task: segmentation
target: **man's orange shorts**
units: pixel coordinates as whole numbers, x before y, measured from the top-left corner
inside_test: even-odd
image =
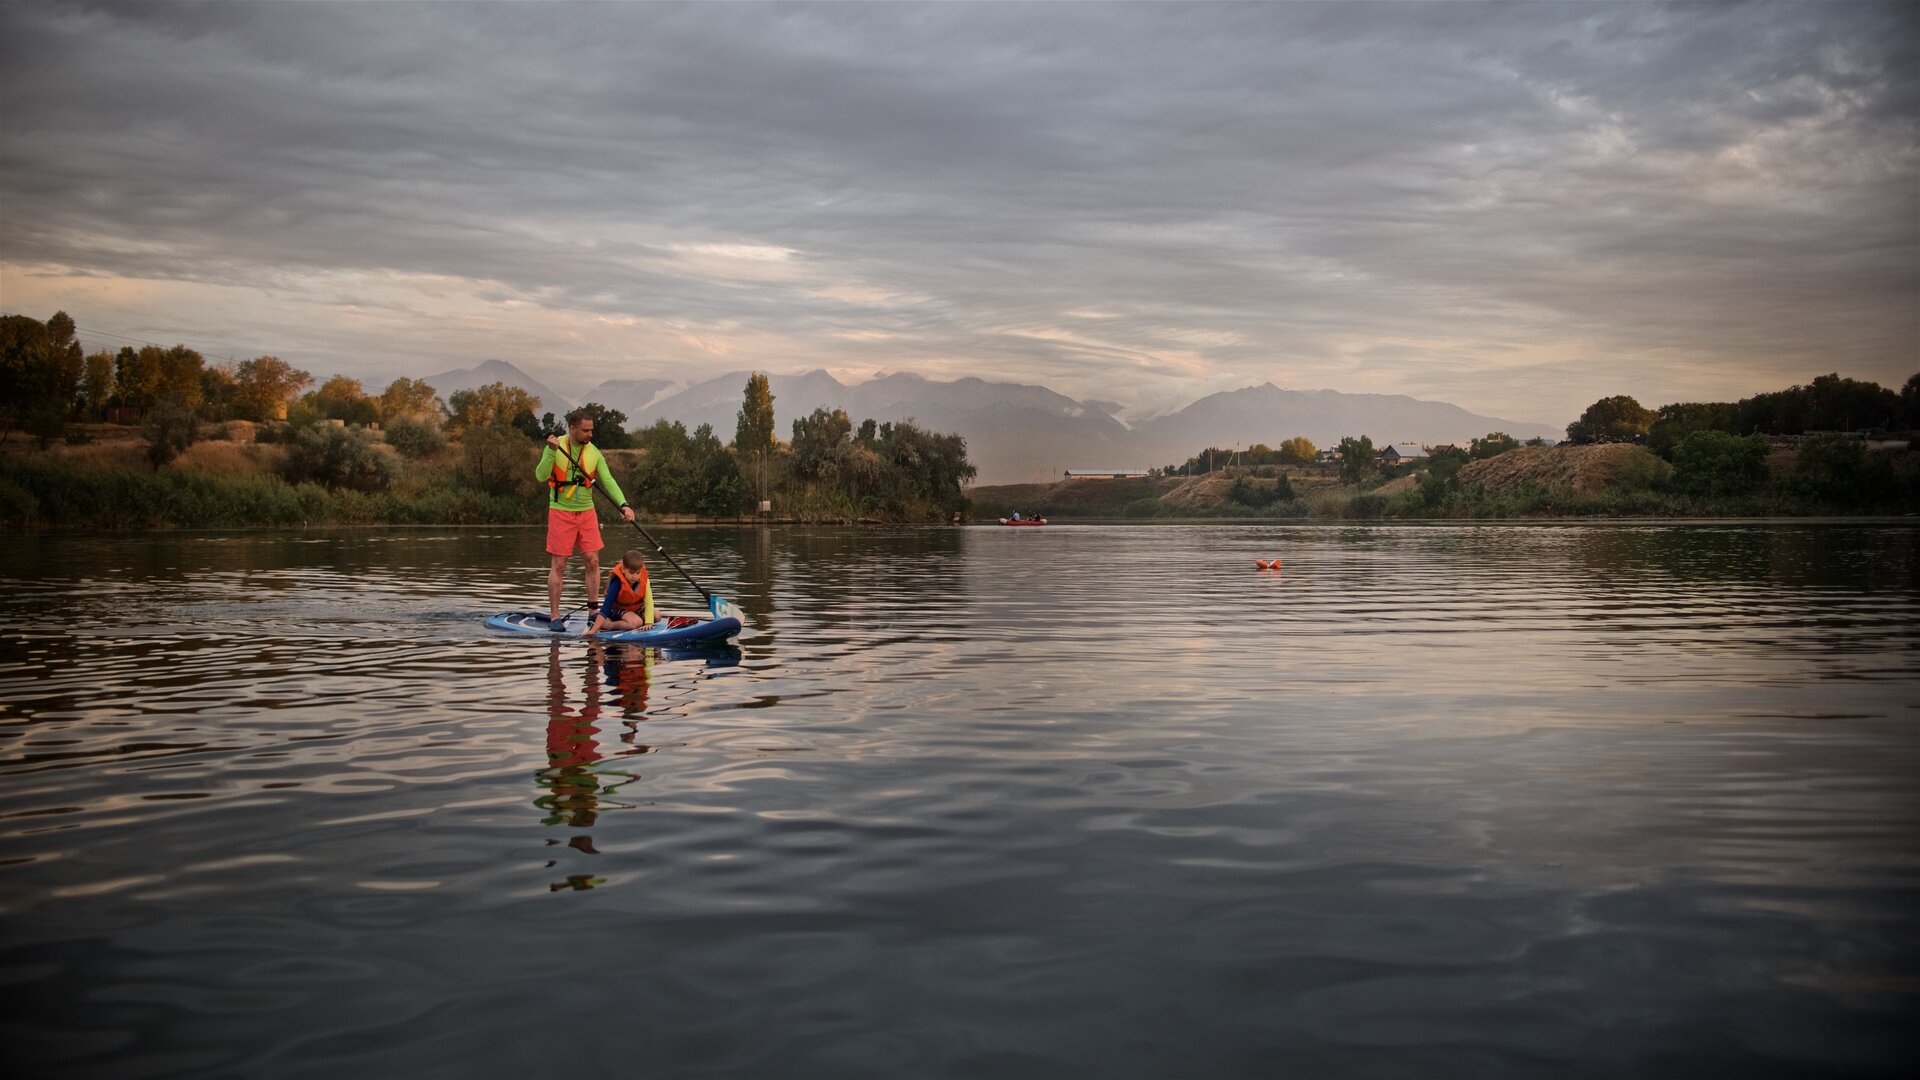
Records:
[[[597,552],[604,546],[596,512],[592,510],[571,511],[550,506],[549,512],[546,550],[550,555],[565,557],[573,554],[576,542],[582,554]]]

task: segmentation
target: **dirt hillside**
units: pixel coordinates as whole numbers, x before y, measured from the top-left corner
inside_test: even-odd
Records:
[[[1541,487],[1565,485],[1580,493],[1593,493],[1622,482],[1629,470],[1629,462],[1640,448],[1626,443],[1585,446],[1523,447],[1463,466],[1458,475],[1459,482],[1464,486],[1479,485],[1491,490],[1515,488],[1530,482]]]
[[[1180,506],[1215,506],[1224,502],[1233,480],[1223,474],[1215,473],[1175,481],[1172,487],[1162,497],[1163,502]]]

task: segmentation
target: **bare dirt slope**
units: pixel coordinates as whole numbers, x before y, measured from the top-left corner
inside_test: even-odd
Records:
[[[1161,497],[1163,502],[1179,506],[1215,506],[1224,502],[1233,480],[1219,472],[1183,479],[1176,479],[1173,486]]]
[[[1491,490],[1504,490],[1531,483],[1541,487],[1566,486],[1579,493],[1594,493],[1622,482],[1628,470],[1628,462],[1639,449],[1629,443],[1585,446],[1522,447],[1462,467],[1458,475],[1459,482],[1464,486],[1479,485]]]

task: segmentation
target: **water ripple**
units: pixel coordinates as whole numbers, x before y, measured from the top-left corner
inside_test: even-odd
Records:
[[[1920,961],[1915,778],[1920,772],[1916,529],[1901,523],[973,528],[665,531],[676,556],[750,613],[738,650],[685,655],[488,635],[481,614],[545,602],[539,532],[513,529],[23,537],[0,557],[0,918],[0,973],[23,1003],[4,1024],[25,1061],[80,1076],[547,1073],[562,1044],[570,1067],[679,1076],[1573,1074],[1696,1070],[1891,1071],[1904,1056]],[[699,605],[670,575],[656,574],[667,607]],[[119,584],[132,608],[83,601]]]

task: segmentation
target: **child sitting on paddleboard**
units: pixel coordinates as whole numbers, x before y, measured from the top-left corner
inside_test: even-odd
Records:
[[[619,563],[614,565],[601,606],[581,636],[586,636],[605,631],[645,630],[654,624],[656,616],[647,568],[640,549],[627,549]]]

